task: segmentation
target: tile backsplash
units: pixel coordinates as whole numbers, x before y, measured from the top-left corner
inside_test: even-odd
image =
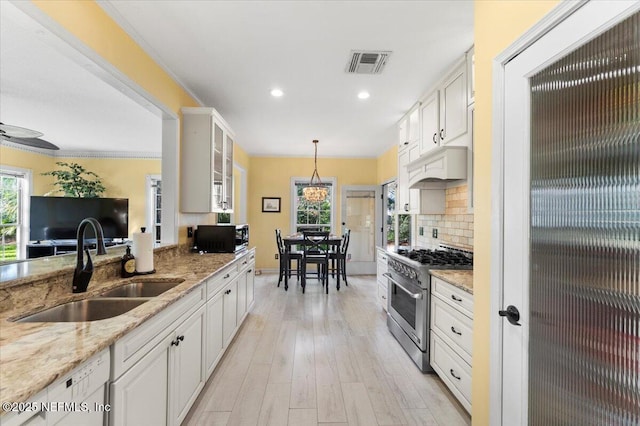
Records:
[[[423,227],[423,235],[416,234],[416,238],[417,246],[428,248],[436,248],[441,243],[449,244],[468,249],[473,250],[473,238],[474,216],[468,209],[468,188],[466,183],[462,185],[446,189],[445,198],[445,214],[427,215],[417,215],[417,228]],[[432,238],[432,232],[434,228],[438,230],[438,238]]]

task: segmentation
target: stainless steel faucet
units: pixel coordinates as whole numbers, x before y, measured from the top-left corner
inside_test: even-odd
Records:
[[[103,230],[99,222],[93,218],[85,218],[80,223],[77,232],[77,264],[74,272],[72,288],[73,293],[86,292],[89,283],[93,273],[93,264],[89,253],[89,249],[85,249],[84,244],[84,233],[87,225],[91,225],[94,230],[97,240],[96,244],[97,248],[97,255],[102,255],[106,254],[106,250],[104,242]],[[87,258],[87,264],[85,266],[82,252],[86,252]]]

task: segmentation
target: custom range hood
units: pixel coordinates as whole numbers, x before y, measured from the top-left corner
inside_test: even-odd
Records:
[[[432,189],[444,184],[444,181],[466,179],[467,175],[467,147],[459,146],[443,146],[434,149],[407,165],[407,169],[409,177],[409,188],[414,189]]]

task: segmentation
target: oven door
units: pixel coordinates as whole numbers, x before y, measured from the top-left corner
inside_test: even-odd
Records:
[[[428,345],[428,326],[427,319],[429,299],[428,292],[404,277],[393,274],[387,273],[385,275],[388,280],[388,313],[420,349],[421,351],[426,352]]]

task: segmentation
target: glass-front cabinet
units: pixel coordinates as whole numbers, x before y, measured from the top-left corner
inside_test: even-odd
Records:
[[[224,120],[215,109],[202,107],[189,108],[185,107],[182,111],[183,116],[181,150],[181,212],[199,213],[218,212],[231,213],[233,209],[233,152],[234,136],[231,130]]]

